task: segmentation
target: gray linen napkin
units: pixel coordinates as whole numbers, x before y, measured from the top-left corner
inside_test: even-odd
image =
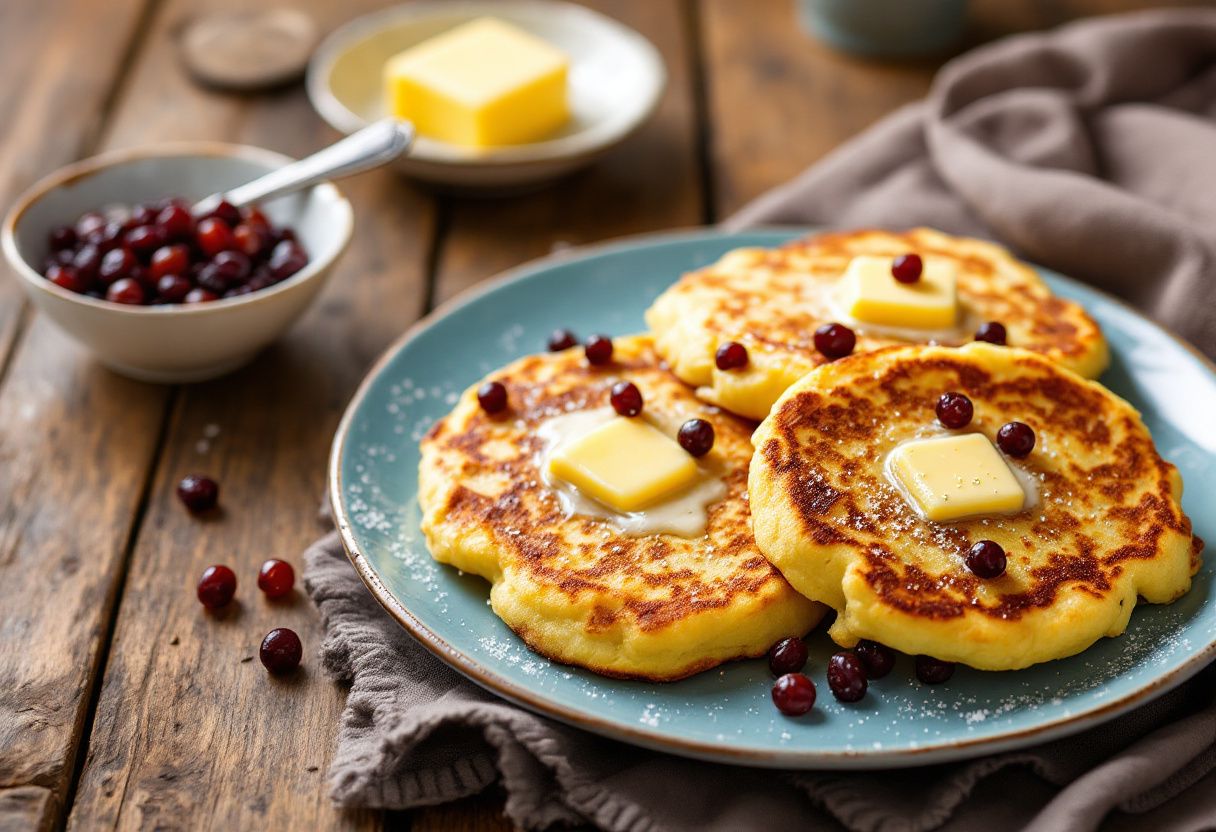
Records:
[[[322,663],[351,689],[330,774],[333,798],[344,805],[401,808],[451,801],[497,784],[505,791],[507,815],[526,828],[582,823],[622,831],[844,828],[865,832],[941,829],[1096,829],[1216,829],[1216,666],[1177,691],[1098,729],[1040,747],[957,764],[880,773],[767,772],[685,760],[599,738],[509,705],[468,682],[417,644],[370,599],[332,533],[306,551],[305,584],[327,627]],[[944,68],[926,102],[900,110],[791,183],[751,204],[727,224],[735,228],[761,223],[904,227],[921,224],[1003,240],[1025,256],[1121,294],[1216,354],[1216,125],[1204,118],[1216,115],[1216,11],[1166,11],[1110,18],[1073,25],[1050,34],[1012,38],[965,55]]]

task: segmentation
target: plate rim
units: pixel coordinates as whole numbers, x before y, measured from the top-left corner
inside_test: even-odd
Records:
[[[371,365],[346,406],[332,440],[327,475],[328,502],[343,549],[368,591],[387,613],[428,651],[483,689],[536,713],[596,734],[646,748],[709,761],[764,768],[857,770],[910,767],[948,762],[1017,749],[1068,736],[1103,723],[1163,695],[1194,676],[1216,658],[1216,637],[1171,671],[1114,700],[1088,710],[995,736],[957,739],[941,744],[899,749],[856,749],[837,751],[735,748],[670,736],[660,730],[627,725],[554,702],[516,684],[457,649],[425,625],[390,592],[358,546],[341,491],[341,471],[346,442],[356,414],[377,379],[401,350],[444,318],[484,296],[521,281],[546,268],[644,246],[756,234],[808,234],[820,229],[795,225],[766,225],[743,229],[724,229],[713,226],[689,227],[622,236],[541,256],[499,273],[453,296],[406,329]],[[1027,261],[1033,268],[1078,285],[1158,330],[1197,359],[1216,381],[1216,364],[1192,344],[1130,304],[1098,288]]]

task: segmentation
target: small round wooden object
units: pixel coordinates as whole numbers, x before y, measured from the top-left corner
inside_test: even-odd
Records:
[[[189,22],[181,34],[179,45],[182,62],[196,80],[205,85],[223,89],[251,91],[276,87],[298,79],[303,73],[318,39],[316,25],[309,16],[297,10],[279,8],[270,10],[221,13],[196,18]]]

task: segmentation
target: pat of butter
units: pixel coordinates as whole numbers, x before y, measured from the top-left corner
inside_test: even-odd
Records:
[[[999,452],[983,434],[972,433],[961,435],[910,441],[895,447],[888,459],[889,471],[906,492],[918,505],[923,516],[932,521],[949,521],[977,515],[1015,513],[1023,508],[1026,496],[1020,483]]]
[[[394,116],[410,120],[421,135],[456,144],[477,147],[523,143],[543,138],[569,119],[567,100],[568,57],[552,45],[514,26],[492,18],[481,18],[454,28],[391,58],[383,68],[388,110]]]
[[[928,257],[924,259],[924,268],[920,280],[913,284],[900,283],[892,275],[893,258],[873,256],[857,256],[852,259],[837,288],[837,299],[844,312],[859,322],[919,329],[948,329],[955,326],[957,313],[956,280],[956,267],[950,260]]]
[[[549,468],[553,475],[572,484],[584,494],[621,512],[636,511],[692,484],[699,474],[696,463],[676,442],[642,419],[617,417],[558,449],[550,459]]]

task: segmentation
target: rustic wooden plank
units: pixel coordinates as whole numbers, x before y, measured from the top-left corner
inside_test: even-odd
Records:
[[[287,603],[269,603],[256,590],[256,568],[268,557],[285,558],[301,569],[297,554],[323,530],[317,519],[329,442],[341,410],[373,357],[421,312],[426,278],[425,266],[434,232],[432,201],[384,171],[343,183],[356,211],[356,237],[318,304],[288,337],[234,377],[180,390],[137,541],[70,824],[74,828],[181,825],[194,829],[319,829],[376,827],[378,814],[339,811],[330,804],[324,779],[344,697],[315,661],[322,634],[315,611],[299,589]],[[172,0],[159,13],[118,107],[108,144],[131,144],[162,136],[219,136],[301,155],[335,138],[311,111],[300,88],[265,96],[233,97],[194,88],[177,63],[170,35],[189,14],[243,6],[243,0]],[[262,635],[274,626],[292,627],[303,639],[307,654],[301,671],[285,681],[269,677],[255,657]],[[211,473],[221,484],[222,515],[204,522],[189,517],[173,496],[174,483],[191,470]],[[192,586],[207,564],[228,563],[239,575],[238,601],[222,616],[207,615],[195,599]],[[305,5],[326,30],[375,2],[335,4],[315,0]]]
[[[436,300],[441,301],[504,269],[560,248],[635,233],[700,223],[703,215],[696,150],[695,105],[690,76],[691,49],[682,4],[647,0],[594,0],[584,3],[640,31],[656,45],[664,57],[669,77],[667,90],[652,120],[628,141],[589,169],[536,193],[500,199],[447,199],[447,221],[436,287]]]
[[[515,832],[519,829],[502,814],[502,796],[495,791],[449,804],[427,808],[414,813],[410,832]]]
[[[0,710],[0,788],[4,788],[3,822],[22,816],[46,826],[56,825],[69,785],[123,567],[127,538],[151,458],[163,410],[163,395],[95,369],[68,340],[35,316],[19,342],[15,338],[26,315],[14,277],[0,281],[0,534]],[[0,86],[0,118],[7,127],[0,149],[0,199],[6,204],[37,177],[91,149],[112,88],[119,81],[143,11],[144,0],[119,0],[103,5],[84,0],[49,0],[39,3],[0,4],[0,73],[13,81]]]
[[[11,788],[0,788],[0,832],[45,832],[53,828],[56,811],[57,801],[51,790],[40,786],[24,786]]]

